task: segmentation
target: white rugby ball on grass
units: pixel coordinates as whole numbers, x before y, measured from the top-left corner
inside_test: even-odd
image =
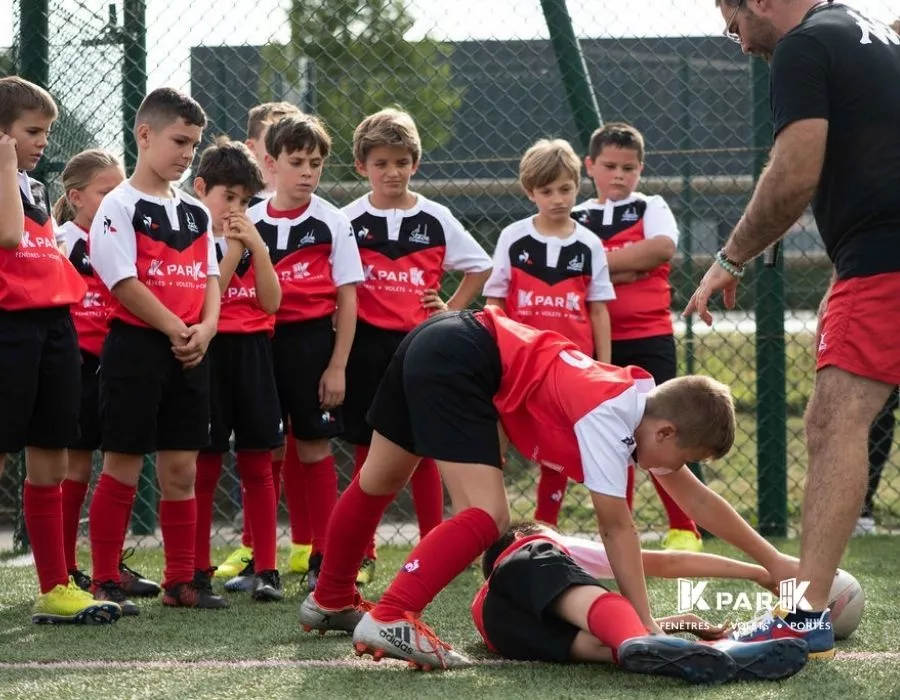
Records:
[[[844,639],[848,637],[858,628],[864,611],[865,597],[863,590],[856,578],[846,571],[838,568],[829,595],[828,606],[831,610],[832,625],[836,639]]]

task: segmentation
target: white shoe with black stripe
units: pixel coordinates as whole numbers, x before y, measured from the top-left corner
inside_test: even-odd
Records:
[[[372,617],[371,613],[366,613],[354,630],[353,641],[357,655],[370,654],[376,662],[385,657],[407,661],[410,665],[425,671],[457,669],[471,666],[473,662],[467,657],[452,649],[450,645],[440,640],[433,630],[416,617],[410,614],[402,619],[390,622],[381,622]]]

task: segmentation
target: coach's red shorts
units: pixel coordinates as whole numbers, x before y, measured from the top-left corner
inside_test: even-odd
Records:
[[[900,325],[900,271],[836,281],[830,291],[821,324],[822,333],[817,353],[817,369],[834,366],[851,373],[884,383],[896,385],[900,384],[900,343],[897,336]]]

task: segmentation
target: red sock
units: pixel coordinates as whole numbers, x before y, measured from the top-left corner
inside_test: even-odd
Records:
[[[311,541],[313,553],[320,553],[324,551],[327,528],[338,497],[338,480],[333,456],[330,455],[317,463],[303,464],[301,468],[305,475],[305,499],[307,516],[312,535]],[[292,525],[292,532],[300,530]]]
[[[565,474],[541,466],[538,482],[537,495],[537,504],[534,516],[534,520],[556,526],[566,491],[568,478]]]
[[[355,448],[353,476],[356,477],[361,469],[368,455],[370,447],[369,445],[357,445]],[[373,560],[377,559],[377,553],[375,539],[375,531],[373,531],[372,537],[365,551],[365,558]]]
[[[413,549],[406,562],[389,586],[372,612],[372,616],[383,622],[400,619],[406,611],[417,615],[458,575],[480,554],[499,537],[499,531],[493,518],[484,510],[473,507],[462,511],[437,527]]]
[[[163,538],[164,558],[163,587],[168,588],[178,583],[187,583],[193,581],[195,556],[194,551],[197,522],[197,503],[195,497],[185,500],[176,501],[170,500],[161,500],[159,507],[159,520]]]
[[[430,458],[423,458],[413,473],[410,482],[410,486],[419,527],[420,541],[433,529],[442,522],[444,501],[443,487],[439,471],[436,462]]]
[[[195,551],[194,568],[205,571],[212,567],[210,555],[210,544],[215,492],[220,476],[222,465],[222,454],[199,453],[196,465],[195,495],[197,506]]]
[[[666,512],[670,529],[677,529],[691,531],[699,538],[700,534],[695,522],[690,518],[684,512],[671,496],[652,474],[650,475],[657,492]]]
[[[281,500],[282,486],[282,472],[284,460],[282,459],[272,459],[271,468],[274,491],[274,498],[276,513]]]
[[[366,549],[387,507],[396,494],[377,496],[368,495],[360,488],[358,478],[354,478],[339,499],[333,511],[325,542],[323,564],[314,595],[317,602],[327,609],[339,609],[352,605],[356,595],[356,575]]]
[[[89,531],[92,559],[92,577],[95,582],[113,581],[119,583],[119,563],[137,488],[124,484],[108,474],[102,472],[94,491],[89,514]]]
[[[627,470],[626,500],[629,510],[633,512],[633,504],[635,485],[635,470],[634,466],[629,466]]]
[[[27,533],[30,541],[41,593],[47,593],[57,585],[68,585],[68,577],[63,540],[63,511],[60,484],[49,486],[36,486],[26,480],[24,487],[23,502],[23,512]]]
[[[588,627],[591,634],[612,650],[614,662],[618,663],[618,648],[625,641],[632,638],[649,634],[647,629],[640,620],[630,601],[619,593],[608,592],[597,598],[588,610],[587,619]]]
[[[245,529],[249,529],[253,534],[254,547],[253,552],[255,571],[266,571],[276,569],[276,520],[274,490],[272,481],[271,452],[239,451],[237,455],[237,464],[243,493]]]
[[[78,569],[76,553],[78,530],[83,504],[90,484],[64,479],[61,487],[63,526],[63,537],[67,571],[71,572]]]

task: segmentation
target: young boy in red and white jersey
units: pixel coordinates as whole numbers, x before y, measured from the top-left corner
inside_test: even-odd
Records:
[[[527,151],[520,162],[519,177],[521,187],[538,208],[537,215],[514,223],[501,232],[494,255],[494,270],[485,287],[487,303],[502,307],[510,318],[541,330],[553,330],[575,342],[582,352],[605,363],[610,363],[610,320],[606,304],[615,298],[602,245],[595,235],[572,220],[570,216],[581,183],[581,162],[566,140],[540,140]],[[535,519],[556,526],[567,484],[566,475],[542,466],[538,482]]]
[[[95,600],[70,580],[66,564],[61,486],[67,471],[66,448],[78,438],[80,362],[78,342],[69,308],[83,299],[87,286],[57,246],[55,228],[44,187],[26,173],[36,167],[47,145],[50,130],[59,113],[51,96],[41,87],[15,76],[0,78],[0,418],[0,474],[7,455],[25,449],[26,477],[23,498],[23,515],[33,554],[40,591],[31,615],[33,622],[83,623],[114,622],[121,614],[117,604]]]
[[[386,109],[366,117],[355,130],[353,144],[356,170],[370,181],[371,191],[343,209],[353,225],[366,277],[358,289],[358,315],[357,332],[348,363],[348,390],[344,409],[345,439],[356,447],[355,474],[364,463],[373,432],[365,417],[393,354],[406,334],[436,311],[464,309],[476,298],[490,272],[491,258],[447,208],[409,190],[409,179],[415,174],[421,159],[421,140],[411,115],[395,109]],[[442,521],[444,502],[442,483],[434,459],[425,458],[412,475],[410,483],[421,538]],[[462,280],[446,304],[438,297],[444,271],[463,272]],[[369,582],[374,574],[376,551],[373,537],[356,579],[360,586]],[[318,573],[312,561],[310,577]]]
[[[110,293],[93,270],[88,253],[88,232],[103,198],[125,179],[121,164],[111,153],[97,149],[90,149],[77,154],[66,164],[61,177],[64,193],[54,205],[54,214],[71,263],[83,278],[88,290],[82,300],[71,308],[81,356],[81,398],[79,414],[79,437],[68,449],[68,471],[62,486],[64,542],[67,566],[70,575],[81,589],[90,590],[92,579],[78,568],[76,556],[77,537],[81,513],[91,479],[94,453],[101,446],[99,398],[99,356],[107,333],[111,298]],[[125,564],[124,558],[119,564],[120,578],[125,591],[129,596],[155,597],[162,591],[157,583],[148,580]]]
[[[165,556],[163,605],[214,608],[227,606],[226,600],[212,593],[208,575],[194,575],[197,510],[194,488],[198,450],[210,444],[210,368],[205,354],[216,331],[220,304],[219,274],[209,212],[199,201],[172,188],[191,164],[207,120],[201,107],[191,98],[171,88],[159,88],[146,96],[136,115],[134,129],[139,152],[134,174],[104,197],[89,234],[92,267],[113,295],[110,329],[101,353],[100,398],[103,470],[95,490],[90,511],[90,531],[95,595],[119,603],[126,615],[140,612],[122,590],[118,562],[145,454],[157,452],[156,470],[162,497],[158,510]]]
[[[290,114],[271,126],[266,135],[266,166],[274,176],[277,190],[272,197],[251,208],[248,213],[266,244],[282,287],[282,302],[277,312],[273,348],[276,381],[284,423],[293,435],[303,479],[284,474],[285,493],[293,528],[295,516],[305,509],[309,518],[314,552],[321,552],[330,515],[337,498],[337,475],[329,441],[343,432],[341,409],[346,389],[346,366],[356,327],[357,300],[356,289],[364,275],[350,222],[341,211],[314,194],[332,143],[324,125],[316,117]]]
[[[209,346],[211,373],[211,442],[198,457],[196,486],[198,517],[195,569],[210,573],[210,534],[215,490],[221,473],[223,455],[229,451],[232,432],[243,498],[245,529],[253,534],[255,573],[251,588],[253,598],[262,601],[280,600],[283,594],[276,564],[276,503],[272,472],[271,450],[284,442],[270,343],[282,291],[263,239],[245,213],[248,202],[264,185],[260,169],[245,144],[223,140],[206,149],[201,157],[193,188],[210,213],[219,262],[222,301],[217,334]]]
[[[658,385],[676,376],[677,368],[674,333],[671,317],[670,261],[677,251],[678,227],[670,209],[662,197],[644,195],[636,192],[644,162],[644,138],[636,128],[622,123],[608,123],[593,133],[585,166],[596,187],[598,197],[576,206],[572,213],[574,219],[599,237],[606,250],[610,273],[616,292],[616,300],[609,304],[612,343],[611,362],[617,366],[635,365],[649,371]],[[667,514],[669,530],[663,542],[665,548],[693,551],[702,550],[702,541],[696,525],[674,502],[651,474],[651,478]],[[632,472],[629,483],[629,501],[634,489]]]
[[[688,376],[655,387],[651,375],[637,367],[619,368],[598,363],[556,332],[539,331],[507,319],[501,309],[490,305],[478,314],[447,312],[425,322],[408,335],[393,358],[367,416],[374,429],[372,446],[363,468],[338,501],[328,532],[322,570],[316,590],[302,604],[300,618],[304,629],[353,631],[357,651],[400,657],[423,667],[449,668],[469,665],[469,660],[441,641],[418,617],[429,602],[507,528],[509,511],[501,466],[501,435],[497,423],[520,453],[588,487],[617,584],[649,632],[660,632],[651,614],[642,567],[640,543],[626,498],[627,473],[632,461],[658,472],[661,482],[686,509],[714,534],[731,543],[749,527],[724,500],[704,486],[683,464],[726,455],[735,440],[734,402],[727,387],[704,376]],[[374,608],[360,599],[355,587],[356,570],[384,510],[414,470],[422,454],[436,458],[456,513],[433,530],[412,552],[404,566]],[[770,571],[767,557],[780,556],[775,549],[749,553]]]
[[[262,191],[253,194],[248,205],[253,206],[274,194],[274,176],[265,165],[265,137],[271,125],[285,116],[303,114],[296,106],[287,102],[270,102],[257,105],[249,110],[245,143],[259,165],[264,184]],[[251,590],[255,580],[253,569],[249,564],[253,557],[253,539],[251,530],[244,517],[241,544],[216,569],[214,576],[218,578],[235,579],[227,585],[228,590]],[[308,561],[311,550],[311,536],[305,509],[300,513],[292,514],[292,524],[302,524],[302,532],[292,532],[299,540],[292,544],[288,567],[291,572],[305,574],[308,569]],[[292,439],[288,436],[291,449],[286,452],[284,445],[273,451],[272,476],[275,491],[276,513],[281,496],[283,463],[287,454],[293,478],[302,479],[305,472],[299,468]]]
[[[490,650],[508,659],[565,663],[613,663],[631,671],[676,677],[694,683],[785,678],[798,672],[806,663],[809,649],[801,639],[772,640],[751,646],[721,639],[728,633],[728,626],[714,626],[690,613],[661,618],[656,621],[665,632],[690,632],[704,640],[722,640],[708,646],[679,638],[651,637],[627,599],[597,583],[597,579],[615,578],[602,543],[566,536],[536,523],[518,523],[485,551],[481,567],[486,580],[472,601],[471,612],[476,628]],[[642,557],[645,575],[667,577],[725,578],[753,580],[769,590],[775,586],[773,576],[765,568],[724,557],[700,553],[644,551]]]

